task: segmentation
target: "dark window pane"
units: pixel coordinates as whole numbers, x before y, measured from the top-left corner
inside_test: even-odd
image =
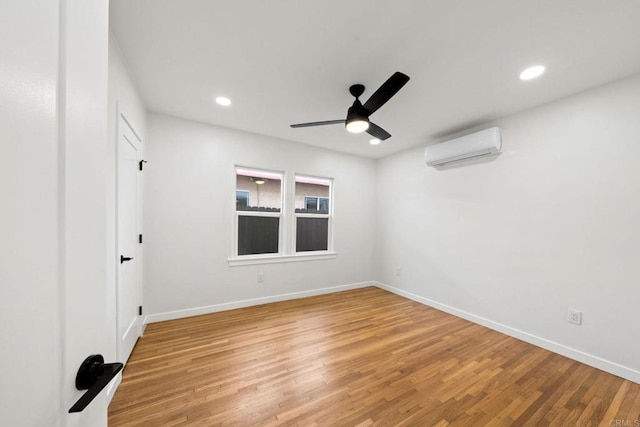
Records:
[[[305,197],[305,209],[313,211],[317,210],[317,197]]]
[[[328,249],[328,218],[311,218],[297,217],[296,252],[313,251],[320,251]]]
[[[247,208],[249,205],[249,191],[240,190],[236,190],[236,209],[242,210],[242,208]]]
[[[319,213],[326,214],[328,214],[329,210],[329,199],[327,198],[319,198]]]
[[[278,253],[279,227],[279,217],[241,216],[238,217],[238,255],[244,255],[274,253]]]

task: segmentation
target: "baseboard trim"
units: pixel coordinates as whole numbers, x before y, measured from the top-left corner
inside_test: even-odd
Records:
[[[224,303],[200,307],[153,314],[145,316],[143,326],[143,332],[146,324],[224,311],[264,304],[338,292],[371,286],[375,286],[379,288],[420,303],[497,331],[561,355],[631,381],[640,384],[640,371],[619,364],[567,346],[485,318],[386,284],[375,281],[364,282],[276,295]]]
[[[640,384],[640,371],[621,365],[599,357],[529,333],[520,330],[473,314],[412,293],[401,289],[378,282],[373,283],[379,288],[464,319],[489,328],[537,346],[569,358],[620,377],[636,383]]]
[[[376,286],[374,281],[363,282],[316,289],[304,291],[250,299],[218,304],[187,309],[147,315],[144,319],[144,325],[164,321],[218,312],[230,310],[264,304],[332,293],[372,286]]]

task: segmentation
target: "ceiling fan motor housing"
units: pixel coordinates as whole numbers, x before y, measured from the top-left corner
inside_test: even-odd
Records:
[[[356,98],[358,98],[363,94],[365,90],[365,86],[361,84],[355,84],[351,86],[350,86],[349,90],[350,94]]]
[[[346,119],[346,124],[353,121],[358,120],[368,121],[368,115],[366,110],[357,99],[352,106],[348,110],[347,118]]]

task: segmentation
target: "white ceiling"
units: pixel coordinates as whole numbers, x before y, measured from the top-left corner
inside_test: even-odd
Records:
[[[416,145],[425,145],[446,136],[513,113],[640,72],[640,0],[395,0],[267,0],[111,0],[111,25],[142,96],[151,111],[309,144],[376,159]],[[393,135],[378,146],[370,146],[368,134],[351,135],[340,125],[293,129],[288,124],[312,121],[343,119],[353,100],[347,89],[353,83],[365,84],[364,102],[395,71],[405,72],[412,80],[393,98],[370,118]],[[521,70],[536,63],[547,66],[547,74],[536,80],[522,83],[518,76]],[[216,95],[228,95],[234,104],[223,109],[214,102]]]

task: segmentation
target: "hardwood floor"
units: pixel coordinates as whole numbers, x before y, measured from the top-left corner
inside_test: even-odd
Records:
[[[221,425],[362,426],[531,425],[640,427],[640,385],[631,382],[374,287],[235,310],[148,325],[144,336],[137,344],[109,410],[109,426],[210,426]]]

